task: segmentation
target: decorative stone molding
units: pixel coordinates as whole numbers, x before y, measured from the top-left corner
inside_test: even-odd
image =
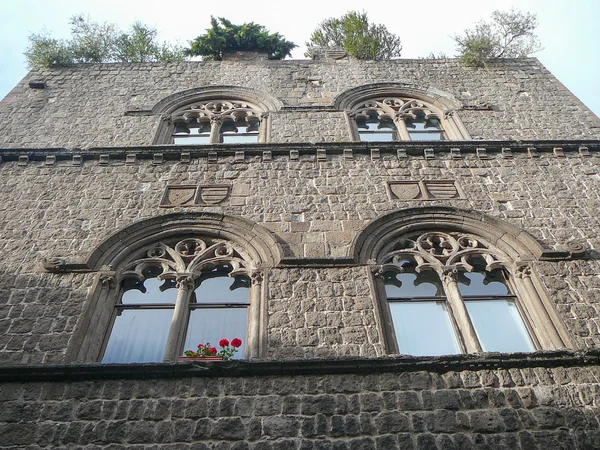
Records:
[[[166,187],[162,199],[160,203],[160,207],[193,206],[196,204],[197,185],[172,185]]]
[[[42,259],[42,266],[45,271],[57,273],[66,272],[67,262],[65,258],[55,257],[50,257]]]
[[[427,200],[450,199],[462,199],[466,197],[456,181],[450,180],[422,180],[420,181],[404,181],[388,182],[388,193],[393,200]]]
[[[472,258],[480,258],[486,261],[486,270],[490,271],[499,268],[508,268],[511,260],[499,250],[491,247],[489,243],[472,235],[456,232],[448,233],[437,231],[429,231],[400,239],[386,246],[385,252],[380,258],[380,262],[383,266],[384,271],[393,270],[400,271],[401,267],[398,262],[410,255],[417,262],[416,271],[429,270],[434,270],[441,276],[453,276],[460,270],[470,272],[474,269],[470,262]]]
[[[171,185],[166,187],[159,207],[167,208],[178,207],[211,206],[222,203],[229,198],[231,191],[231,185]]]
[[[355,238],[352,245],[356,262],[364,263],[370,259],[377,259],[382,253],[382,248],[388,243],[415,230],[424,229],[442,229],[446,232],[459,232],[473,234],[491,243],[505,254],[512,260],[521,260],[523,255],[529,255],[531,259],[544,259],[545,256],[552,255],[554,251],[542,246],[533,236],[513,225],[478,212],[451,207],[434,206],[430,207],[409,208],[383,215],[366,226]],[[563,258],[569,256],[561,253]]]
[[[231,186],[227,185],[205,185],[203,186],[199,186],[198,191],[198,197],[197,204],[202,205],[210,206],[219,204],[225,201],[229,197],[231,190]]]

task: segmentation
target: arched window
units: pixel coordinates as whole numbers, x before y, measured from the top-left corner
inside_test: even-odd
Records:
[[[154,144],[199,145],[205,145],[222,143],[239,144],[263,143],[269,141],[270,113],[279,110],[283,105],[281,101],[267,93],[240,86],[205,86],[172,94],[159,101],[152,109],[153,114],[162,118],[158,123],[154,140]]]
[[[231,243],[219,239],[205,238],[190,238],[177,241],[161,241],[146,247],[118,273],[119,298],[114,307],[112,324],[105,340],[102,362],[107,363],[157,362],[165,360],[175,360],[187,349],[195,349],[199,343],[216,345],[222,338],[232,339],[236,337],[246,341],[252,270],[247,262]],[[244,358],[244,349],[243,345],[235,357]]]
[[[534,351],[538,347],[531,327],[526,319],[519,300],[512,285],[510,262],[502,252],[490,248],[489,244],[471,235],[459,233],[426,232],[407,236],[397,242],[383,259],[383,279],[398,352],[415,355],[436,355],[486,351],[511,352]]]
[[[188,105],[172,114],[173,131],[172,135],[173,143],[182,145],[195,144],[234,143],[259,143],[261,123],[266,117],[257,106],[250,103],[233,100],[209,100]]]
[[[354,239],[354,258],[371,268],[377,308],[376,316],[387,352],[420,355],[434,355],[488,351],[507,352],[573,348],[571,337],[535,269],[538,260],[565,258],[564,254],[545,247],[525,231],[508,223],[471,210],[435,206],[403,209],[382,216],[371,223]]]
[[[443,114],[428,104],[416,99],[390,96],[370,99],[366,101],[362,101],[355,105],[351,114],[354,118],[359,141],[366,141],[427,140],[445,140],[449,138],[442,125]]]

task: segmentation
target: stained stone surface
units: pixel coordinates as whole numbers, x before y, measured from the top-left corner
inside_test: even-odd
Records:
[[[508,60],[487,70],[468,69],[454,61],[232,61],[199,63],[86,65],[30,73],[0,104],[0,370],[17,367],[25,375],[32,364],[61,365],[68,361],[67,349],[77,347],[76,331],[90,305],[97,274],[79,270],[53,274],[43,269],[43,258],[61,257],[70,262],[83,262],[110,236],[145,219],[177,213],[206,212],[242,218],[268,230],[280,244],[285,262],[264,269],[264,358],[272,363],[321,361],[335,366],[336,358],[386,358],[388,353],[371,268],[354,260],[355,239],[375,218],[408,208],[444,206],[486,214],[530,233],[548,251],[563,251],[570,242],[584,249],[577,257],[532,261],[542,292],[572,341],[574,351],[600,347],[600,121],[534,59]],[[574,365],[551,362],[482,369],[476,364],[459,371],[407,369],[385,373],[254,374],[251,369],[234,374],[195,374],[167,379],[145,379],[139,366],[130,366],[137,379],[68,378],[4,381],[0,388],[0,448],[62,448],[283,449],[492,449],[600,448],[598,356],[594,354]],[[271,115],[270,143],[251,146],[200,146],[183,149],[167,145],[152,146],[160,117],[127,113],[148,111],[169,94],[208,85],[242,86],[278,98],[284,106]],[[333,109],[334,99],[346,90],[380,82],[394,82],[448,95],[463,105],[456,113],[476,141],[372,144],[351,143],[346,112]],[[195,201],[160,207],[170,186],[216,186],[227,193],[217,204]],[[456,185],[457,197],[400,199],[390,193],[389,182],[424,186],[437,180]],[[47,89],[29,89],[29,79],[45,80]]]
[[[128,64],[89,64],[60,69],[31,71],[0,104],[0,147],[86,147],[152,145],[160,116],[128,115],[151,110],[162,99],[172,94],[203,86],[240,86],[278,99],[284,106],[272,114],[270,142],[346,142],[351,140],[349,127],[343,112],[328,109],[342,92],[365,85],[394,82],[402,86],[421,89],[453,99],[464,107],[457,112],[473,139],[600,139],[600,120],[578,100],[534,58],[505,60],[484,70],[464,67],[458,60],[323,61],[241,61]],[[47,89],[30,89],[28,80],[44,80]]]
[[[532,449],[536,448],[591,449],[600,446],[600,429],[597,406],[600,373],[597,367],[572,367],[446,371],[415,371],[397,373],[204,378],[96,380],[66,382],[8,382],[0,387],[0,448],[40,448],[79,447],[102,449],[137,448],[152,445],[157,448],[198,449],[408,449]]]

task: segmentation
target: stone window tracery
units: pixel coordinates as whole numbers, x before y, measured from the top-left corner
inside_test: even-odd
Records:
[[[436,355],[490,351],[508,352],[531,351],[552,345],[543,331],[536,333],[537,327],[547,326],[536,309],[541,306],[531,279],[531,268],[528,263],[512,261],[507,255],[480,238],[466,233],[429,231],[406,235],[387,247],[376,275],[383,283],[386,300],[386,315],[391,328],[390,349],[395,352],[416,355]]]
[[[179,145],[214,144],[219,143],[253,143],[264,141],[264,128],[263,124],[268,114],[255,105],[243,101],[229,100],[211,100],[196,102],[177,111],[170,116],[173,124],[172,133],[173,143]]]
[[[438,141],[450,139],[463,139],[467,138],[465,129],[453,120],[453,111],[442,111],[429,103],[415,98],[388,95],[360,101],[354,104],[349,115],[353,125],[353,139],[363,141],[376,141],[433,140]]]
[[[258,273],[247,258],[231,243],[221,239],[202,237],[161,241],[143,249],[115,275],[118,300],[113,309],[112,324],[105,340],[102,361],[106,363],[119,363],[173,361],[187,349],[194,349],[198,343],[217,343],[220,338],[241,338],[245,345],[254,328],[248,327],[249,311],[253,306],[251,299],[252,280],[257,278]],[[243,357],[246,348],[242,347],[236,357]]]

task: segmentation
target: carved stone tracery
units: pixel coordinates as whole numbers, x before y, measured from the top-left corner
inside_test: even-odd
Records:
[[[401,261],[408,258],[413,259],[416,263],[415,271],[419,272],[426,270],[435,270],[441,277],[461,271],[471,272],[476,269],[472,263],[475,258],[485,261],[485,271],[491,271],[498,268],[508,269],[511,265],[510,260],[506,255],[480,239],[470,235],[456,232],[447,233],[439,232],[427,232],[399,239],[391,245],[381,260],[384,270],[402,272]]]
[[[156,277],[160,280],[170,280],[179,287],[186,287],[204,273],[225,267],[229,277],[235,277],[239,275],[253,276],[256,270],[230,242],[218,239],[204,238],[188,238],[172,243],[159,242],[145,249],[141,257],[129,263],[119,276],[119,280],[132,279],[142,283],[146,278]]]
[[[256,128],[263,117],[262,112],[255,106],[245,102],[232,100],[211,100],[193,104],[173,114],[172,119],[175,124],[180,123],[192,124],[196,123],[201,124],[219,123],[220,124],[228,122],[233,123],[244,121],[251,127]]]
[[[435,112],[426,104],[419,100],[415,99],[396,97],[382,97],[367,100],[360,103],[355,106],[352,112],[357,120],[367,120],[376,114],[379,120],[410,119],[414,120],[420,115],[424,115],[426,120],[433,119],[441,119],[440,115]]]

